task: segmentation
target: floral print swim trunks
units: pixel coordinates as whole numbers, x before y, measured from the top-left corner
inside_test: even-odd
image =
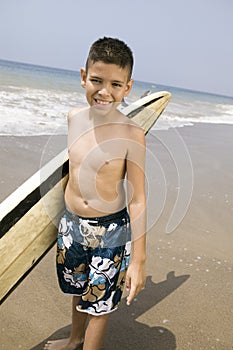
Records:
[[[86,312],[93,315],[102,315],[116,310],[121,299],[125,281],[125,277],[130,258],[131,242],[131,233],[129,216],[126,209],[124,209],[116,213],[96,218],[82,218],[73,213],[66,208],[63,215],[60,220],[57,242],[57,269],[58,279],[61,290],[65,293],[76,295],[80,297],[77,307],[77,311]]]

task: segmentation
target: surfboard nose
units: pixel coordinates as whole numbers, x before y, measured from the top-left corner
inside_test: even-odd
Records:
[[[155,92],[147,95],[141,98],[123,109],[122,112],[130,118],[132,118],[136,116],[141,111],[145,108],[150,109],[154,111],[157,117],[161,114],[166,107],[171,98],[171,93],[167,91],[158,91],[160,92]],[[140,118],[138,115],[137,119]]]
[[[156,101],[154,103],[156,107],[156,111],[158,116],[163,112],[170,100],[172,96],[170,92],[164,91],[162,91],[156,94],[158,94]]]
[[[138,100],[134,103],[124,109],[124,113],[127,112],[127,116],[132,120],[143,128],[146,134],[156,121],[166,107],[171,98],[171,93],[167,91],[159,91],[161,92],[156,92],[148,95]]]

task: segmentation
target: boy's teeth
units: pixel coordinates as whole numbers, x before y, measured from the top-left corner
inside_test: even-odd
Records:
[[[107,101],[96,100],[98,104],[109,104],[109,102]]]

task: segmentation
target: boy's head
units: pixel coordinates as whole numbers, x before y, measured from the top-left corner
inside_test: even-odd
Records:
[[[93,43],[90,49],[88,57],[86,63],[86,73],[90,64],[90,63],[94,63],[100,61],[101,61],[107,64],[115,64],[121,68],[125,68],[127,67],[129,71],[129,76],[128,78],[130,81],[132,73],[134,60],[133,59],[133,55],[131,49],[122,41],[115,38],[111,38],[106,37],[99,39]]]

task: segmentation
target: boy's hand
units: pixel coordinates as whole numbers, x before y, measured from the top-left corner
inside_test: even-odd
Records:
[[[136,296],[144,287],[146,278],[145,268],[145,264],[143,261],[142,263],[136,262],[131,262],[128,268],[126,276],[126,290],[130,292],[127,298],[127,305],[130,305],[133,300]]]

